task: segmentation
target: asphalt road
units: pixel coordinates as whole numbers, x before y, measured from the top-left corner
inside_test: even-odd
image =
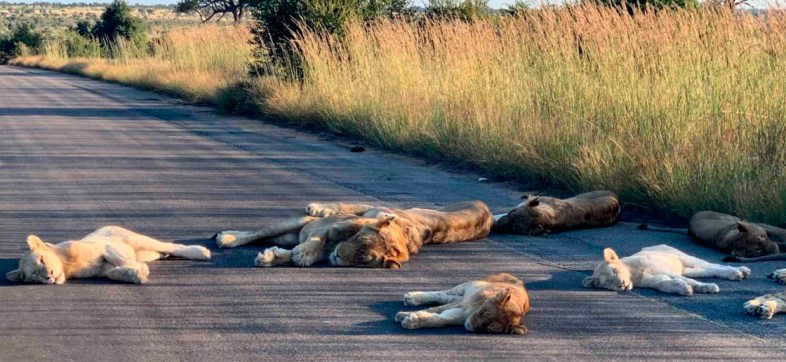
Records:
[[[252,120],[218,116],[206,108],[185,105],[162,95],[45,71],[0,67],[0,306],[0,360],[355,360],[613,360],[666,359],[783,360],[786,350],[786,315],[765,322],[745,315],[740,305],[749,298],[782,289],[764,276],[785,262],[751,264],[753,278],[740,282],[718,280],[721,294],[679,297],[648,290],[620,293],[582,288],[580,282],[600,260],[603,247],[612,246],[623,256],[648,245],[666,243],[717,263],[723,255],[692,244],[686,236],[637,231],[634,223],[624,222],[612,228],[556,234],[544,238],[496,236],[470,243],[427,247],[399,271],[338,268],[253,268],[252,258],[261,246],[220,250],[208,239],[217,230],[257,228],[299,211],[310,201],[358,201],[406,207],[442,205],[460,200],[483,199],[494,209],[514,205],[521,194],[510,185],[480,182],[477,175],[371,149],[362,153],[350,153],[348,143]],[[25,235],[33,233],[52,243],[77,238],[105,224],[119,225],[160,238],[205,245],[214,252],[211,262],[166,260],[150,263],[150,284],[139,286],[99,280],[73,280],[62,286],[11,285],[3,278],[26,248]],[[513,273],[527,282],[534,306],[525,320],[530,332],[525,336],[470,335],[461,328],[408,331],[393,323],[394,312],[404,309],[399,299],[406,291],[443,289],[466,280],[502,271]]]

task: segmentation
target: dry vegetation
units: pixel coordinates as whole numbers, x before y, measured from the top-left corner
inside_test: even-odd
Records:
[[[420,26],[398,21],[350,26],[344,42],[316,32],[306,32],[297,43],[306,68],[302,83],[268,77],[255,80],[248,95],[265,111],[298,122],[311,122],[391,148],[473,163],[495,174],[544,182],[577,191],[604,188],[620,192],[626,200],[655,206],[684,216],[705,209],[736,213],[755,220],[783,223],[786,206],[786,81],[786,15],[774,12],[760,17],[708,9],[640,14],[632,17],[604,8],[588,6],[525,12],[522,17],[472,23],[434,22]],[[241,79],[250,54],[243,31],[213,47],[194,46],[195,52],[182,51],[224,29],[208,27],[175,33],[181,36],[150,59],[88,60],[59,59],[53,51],[42,58],[19,59],[16,63],[74,70],[99,78],[168,89],[200,99],[215,99],[215,93]]]

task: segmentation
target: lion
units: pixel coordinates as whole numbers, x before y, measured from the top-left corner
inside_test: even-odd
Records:
[[[27,236],[27,243],[30,250],[23,255],[19,262],[19,268],[6,274],[9,281],[18,282],[52,284],[62,284],[69,279],[80,278],[107,277],[114,280],[139,284],[146,283],[150,274],[146,263],[172,255],[183,258],[197,260],[208,260],[211,256],[210,251],[202,246],[190,246],[159,241],[117,226],[104,226],[79,240],[68,241],[57,244],[46,243],[34,235]]]
[[[428,292],[413,291],[405,294],[402,302],[408,306],[417,306],[427,304],[439,304],[439,306],[417,311],[403,311],[396,314],[395,321],[407,329],[431,328],[455,325],[463,325],[469,332],[516,334],[527,334],[527,328],[521,323],[521,319],[530,310],[530,303],[527,290],[523,282],[514,276],[506,273],[500,273],[482,279],[466,282],[447,290]]]
[[[617,195],[610,191],[594,191],[581,194],[565,200],[556,198],[530,195],[526,196],[526,200],[505,214],[494,215],[495,221],[492,231],[498,233],[520,234],[534,236],[546,235],[553,232],[584,228],[603,227],[613,225],[618,221],[620,214],[620,204]]]
[[[774,260],[786,260],[786,255],[779,252],[786,249],[786,230],[765,224],[746,222],[737,217],[721,213],[709,211],[702,211],[694,214],[691,219],[689,229],[680,229],[655,227],[645,224],[640,225],[638,229],[647,230],[671,232],[689,235],[698,244],[718,250],[730,255],[724,261],[754,262]]]
[[[479,239],[488,235],[494,220],[487,206],[481,200],[452,204],[437,210],[414,208],[406,210],[360,204],[333,203],[329,204],[310,203],[306,209],[306,216],[299,216],[257,231],[224,231],[216,234],[215,239],[220,248],[234,247],[262,240],[269,241],[276,245],[258,254],[254,261],[256,266],[267,267],[278,265],[293,265],[307,267],[321,261],[329,261],[330,265],[398,269],[425,245],[461,242]],[[295,246],[291,251],[280,247],[283,246]]]
[[[629,291],[635,286],[654,289],[667,293],[689,296],[695,292],[711,294],[720,292],[718,285],[713,283],[703,283],[690,278],[701,277],[714,277],[732,280],[742,280],[750,276],[751,270],[746,267],[733,267],[710,263],[701,259],[686,254],[675,248],[665,245],[659,245],[644,248],[636,254],[620,259],[612,248],[603,249],[604,261],[596,267],[592,276],[585,278],[582,282],[583,287],[607,289],[617,291]]]

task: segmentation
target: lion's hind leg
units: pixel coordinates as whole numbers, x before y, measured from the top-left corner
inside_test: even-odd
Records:
[[[786,293],[782,292],[780,293],[770,294],[758,297],[749,301],[745,302],[743,306],[746,312],[752,316],[756,316],[762,319],[771,319],[776,314],[786,311]]]
[[[459,302],[436,307],[410,313],[404,312],[405,314],[399,316],[400,312],[396,317],[397,321],[400,321],[402,327],[406,329],[435,328],[453,325],[463,325],[466,318],[464,311]]]

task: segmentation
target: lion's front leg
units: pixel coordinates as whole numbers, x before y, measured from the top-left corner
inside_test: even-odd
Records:
[[[463,325],[466,318],[463,308],[457,307],[455,308],[447,309],[438,313],[430,312],[426,310],[419,311],[407,314],[401,320],[401,324],[403,328],[408,329],[433,328],[443,327],[453,325]]]
[[[262,252],[258,254],[254,260],[254,264],[259,267],[270,267],[278,265],[287,265],[292,263],[292,252],[293,251],[277,247],[271,247],[266,249]]]
[[[771,319],[776,314],[786,311],[786,303],[783,298],[778,296],[778,294],[768,294],[745,302],[743,306],[746,312],[751,315],[756,316],[762,319]]]
[[[297,266],[306,267],[310,266],[321,260],[324,255],[325,236],[313,236],[304,242],[298,245],[292,250],[291,257],[292,262]]]
[[[691,296],[693,293],[693,289],[687,281],[680,278],[675,278],[668,275],[645,275],[638,285],[642,287],[655,289],[665,293],[682,295],[687,296]]]

